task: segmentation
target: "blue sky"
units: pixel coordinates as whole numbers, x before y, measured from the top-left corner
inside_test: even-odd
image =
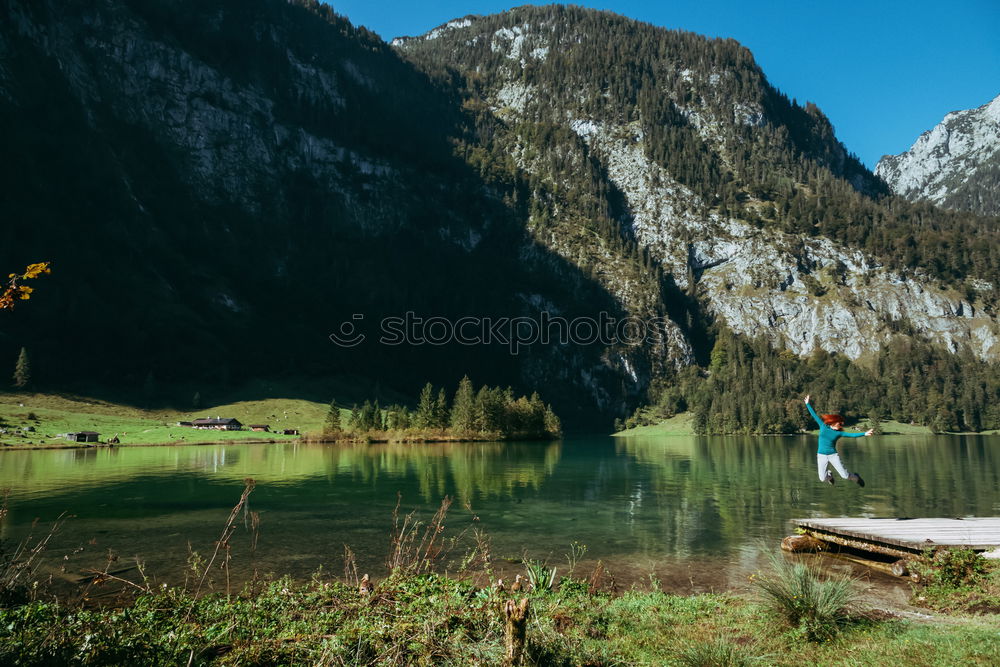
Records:
[[[812,101],[833,121],[838,137],[872,169],[882,155],[906,151],[919,135],[939,122],[947,112],[981,106],[1000,94],[1000,0],[956,0],[949,2],[880,0],[828,2],[780,0],[665,0],[642,2],[631,0],[578,1],[573,4],[608,10],[660,26],[687,30],[714,37],[733,37],[749,48],[772,84],[801,102]],[[421,34],[451,19],[470,14],[492,14],[521,4],[551,4],[486,0],[415,1],[411,0],[332,0],[329,5],[356,24],[368,27],[387,40],[397,36]]]

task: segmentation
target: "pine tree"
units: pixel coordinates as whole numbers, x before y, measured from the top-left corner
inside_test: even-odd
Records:
[[[340,410],[336,403],[336,399],[333,399],[330,404],[324,427],[324,432],[330,434],[337,434],[342,433],[341,417]]]
[[[439,391],[434,404],[433,415],[433,428],[447,428],[449,419],[449,408],[445,391],[443,386]]]
[[[457,431],[462,432],[472,431],[474,425],[476,401],[472,383],[466,374],[461,380],[456,391],[450,415],[450,426]]]
[[[545,434],[551,437],[556,437],[562,434],[561,422],[549,405],[546,405],[544,415],[544,428]]]
[[[433,385],[428,382],[423,388],[420,395],[417,410],[413,420],[414,426],[418,428],[430,428],[434,426],[434,410],[435,406],[434,399]]]
[[[374,407],[369,400],[365,400],[360,410],[359,421],[359,431],[366,432],[375,429]]]
[[[22,389],[28,386],[31,380],[31,373],[30,362],[26,348],[22,347],[17,360],[13,377],[14,381],[14,386]]]
[[[196,391],[192,398],[192,407],[195,409],[200,409],[202,406],[202,398],[200,392]]]

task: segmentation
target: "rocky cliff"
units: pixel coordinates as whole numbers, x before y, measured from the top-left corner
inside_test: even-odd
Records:
[[[826,196],[830,208],[838,197],[860,197],[878,194],[878,185],[834,138],[826,120],[814,106],[798,107],[772,89],[746,50],[732,42],[657,29],[616,16],[566,8],[521,8],[499,16],[466,18],[444,25],[422,37],[397,40],[395,45],[423,66],[453,67],[469,79],[468,95],[497,117],[496,145],[522,169],[536,171],[557,156],[592,164],[602,188],[621,201],[616,220],[683,293],[692,294],[710,317],[719,317],[735,332],[770,339],[774,345],[804,356],[819,348],[857,359],[874,354],[903,329],[953,351],[966,347],[982,359],[1000,358],[1000,330],[978,295],[993,296],[994,284],[980,280],[973,291],[955,290],[916,267],[896,266],[841,239],[824,238],[812,228],[800,233],[774,210],[778,196],[759,185],[752,171],[770,172],[781,182],[770,188],[818,192],[824,178],[851,185],[851,193]],[[569,131],[542,148],[526,145],[527,127],[564,128]],[[585,251],[565,231],[540,240],[565,258]],[[573,210],[551,211],[552,226],[573,229]],[[612,294],[623,291],[614,271],[600,277]],[[808,166],[798,171],[781,163],[789,155]],[[846,209],[844,227],[865,225]],[[717,186],[706,191],[704,183],[715,179]]]
[[[985,215],[1000,215],[1000,95],[994,100],[975,109],[957,111],[947,114],[937,126],[921,135],[909,150],[899,155],[885,155],[878,163],[875,172],[898,194],[912,200],[925,200],[949,208],[969,210]]]

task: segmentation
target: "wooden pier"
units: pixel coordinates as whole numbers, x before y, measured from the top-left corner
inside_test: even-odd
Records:
[[[907,562],[923,558],[928,551],[953,548],[974,550],[989,558],[1000,558],[1000,517],[934,518],[894,518],[874,519],[843,517],[838,518],[794,519],[790,522],[808,537],[799,542],[794,538],[786,538],[782,545],[787,551],[842,551],[836,547],[845,547],[852,551],[876,555],[865,564],[901,577],[909,574]]]

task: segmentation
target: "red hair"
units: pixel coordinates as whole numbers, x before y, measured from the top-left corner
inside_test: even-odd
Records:
[[[831,426],[835,424],[844,424],[845,420],[841,415],[837,414],[824,414],[819,416],[826,425]]]

